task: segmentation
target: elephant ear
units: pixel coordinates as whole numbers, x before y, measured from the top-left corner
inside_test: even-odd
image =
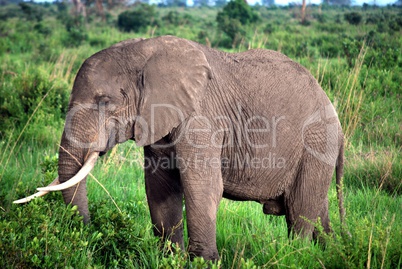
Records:
[[[164,137],[199,108],[199,104],[205,94],[208,82],[211,76],[211,70],[206,58],[202,51],[186,40],[168,36],[148,40],[147,50],[152,52],[145,64],[139,83],[140,101],[138,116],[134,128],[135,139],[137,146],[144,146],[152,144]]]

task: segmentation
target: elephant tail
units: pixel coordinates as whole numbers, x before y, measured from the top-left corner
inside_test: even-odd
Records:
[[[344,170],[344,142],[342,141],[339,152],[336,165],[336,188],[338,201],[339,205],[339,209],[341,226],[341,231],[342,235],[346,234],[350,236],[350,234],[347,229],[346,227],[345,218],[346,213],[345,212],[343,194],[343,183],[342,179]]]

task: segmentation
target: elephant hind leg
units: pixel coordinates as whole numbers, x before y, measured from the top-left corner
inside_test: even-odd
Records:
[[[328,211],[328,198],[326,198],[321,211],[319,215],[320,221],[323,228],[323,230],[322,231],[327,234],[331,233],[332,231],[331,226],[330,228],[330,223]],[[317,227],[315,227],[313,233],[313,238],[316,242],[317,241],[321,242],[321,236],[320,229],[317,229]]]
[[[293,185],[285,194],[286,221],[287,221],[289,235],[293,234],[312,239],[314,235],[316,223],[319,217],[326,233],[330,231],[328,213],[328,198],[327,200],[328,191],[332,178],[333,168],[317,159],[313,156],[307,153],[300,168],[296,179]]]

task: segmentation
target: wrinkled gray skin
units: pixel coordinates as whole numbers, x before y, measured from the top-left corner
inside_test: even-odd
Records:
[[[59,178],[62,183],[75,175],[88,155],[94,151],[104,153],[117,144],[133,138],[139,146],[144,146],[146,192],[155,233],[176,242],[184,249],[182,221],[183,197],[187,214],[190,254],[208,259],[218,259],[216,243],[216,212],[222,197],[238,200],[253,200],[263,204],[263,212],[267,214],[285,215],[289,231],[311,238],[317,236],[313,224],[319,217],[325,232],[330,232],[327,195],[334,169],[337,168],[337,183],[340,183],[343,167],[343,134],[336,114],[327,96],[306,69],[278,52],[258,49],[236,54],[224,53],[187,40],[169,36],[148,39],[137,39],[125,41],[97,53],[86,60],[77,74],[71,96],[68,115],[59,153]],[[64,200],[77,206],[86,223],[90,221],[85,180],[80,184],[63,191]]]

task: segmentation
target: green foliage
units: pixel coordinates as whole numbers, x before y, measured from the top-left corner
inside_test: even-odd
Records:
[[[57,177],[58,165],[58,155],[56,154],[53,156],[45,156],[43,161],[40,164],[41,169],[43,174],[44,174],[45,182],[49,182],[53,181],[53,179]]]
[[[360,13],[356,12],[349,12],[344,14],[344,18],[349,24],[353,25],[357,25],[361,23],[362,19],[362,15]]]
[[[145,31],[146,27],[155,25],[158,23],[156,22],[157,12],[155,6],[142,3],[135,6],[133,10],[129,11],[129,10],[123,12],[118,15],[117,25],[120,30],[127,32],[134,31],[134,32]]]
[[[162,21],[165,23],[170,24],[174,26],[186,25],[190,24],[193,20],[192,16],[188,14],[181,15],[178,11],[169,11],[166,15],[162,17]]]
[[[231,0],[223,9],[222,11],[218,12],[216,19],[218,24],[219,29],[226,33],[230,38],[233,44],[238,44],[241,38],[246,34],[246,30],[244,26],[246,26],[256,22],[259,20],[258,14],[254,12],[251,8],[245,1],[241,0]]]
[[[64,43],[66,47],[77,47],[88,40],[88,34],[85,25],[85,21],[83,17],[81,16],[72,17],[70,16],[66,16],[62,18],[66,19],[65,20],[65,26],[68,34],[64,40]]]
[[[44,15],[37,7],[37,6],[23,2],[22,1],[19,5],[21,9],[27,20],[31,21],[35,21],[35,20],[39,22],[40,21],[43,19],[43,15]]]
[[[241,0],[234,0],[229,2],[228,3],[223,9],[222,12],[219,12],[217,18],[218,24],[219,22],[221,17],[227,17],[230,19],[237,19],[241,24],[246,25],[253,23],[255,23],[259,18],[258,14],[253,11],[249,5],[247,5],[245,1]]]
[[[40,67],[31,67],[22,74],[4,73],[1,75],[7,80],[3,80],[0,90],[0,129],[4,131],[0,133],[3,138],[9,134],[7,130],[13,130],[13,128],[20,130],[30,121],[30,124],[23,136],[28,138],[33,136],[39,138],[45,139],[49,136],[48,132],[55,132],[54,128],[59,129],[62,125],[62,119],[64,119],[68,104],[69,97],[67,85],[62,81],[57,79],[51,79],[49,74]]]
[[[0,254],[2,257],[0,264],[1,268],[56,268],[62,266],[67,268],[71,267],[78,268],[86,268],[90,267],[92,262],[93,248],[103,238],[100,232],[91,230],[89,226],[85,227],[82,222],[82,218],[78,215],[76,207],[70,207],[60,206],[62,203],[48,203],[41,199],[37,199],[25,207],[18,207],[6,214],[2,211],[0,225],[0,235],[2,239],[0,243]]]
[[[2,6],[0,9],[0,21],[6,21],[6,20],[11,18],[20,17],[24,16],[20,7],[21,6],[15,5],[5,5],[7,6]]]

